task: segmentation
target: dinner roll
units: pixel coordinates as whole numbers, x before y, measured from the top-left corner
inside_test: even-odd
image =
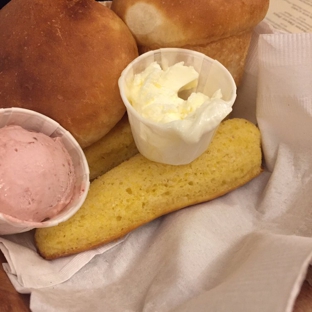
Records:
[[[151,50],[166,47],[175,47],[186,48],[198,51],[218,60],[226,66],[232,74],[238,85],[242,77],[245,60],[249,46],[253,27],[263,19],[268,9],[269,4],[269,0],[234,0],[230,1],[220,0],[198,0],[194,1],[186,0],[173,1],[151,0],[114,0],[112,3],[112,10],[116,12],[124,21],[128,26],[135,37],[141,53]]]
[[[21,107],[34,110],[44,114],[54,119],[73,134],[83,148],[88,146],[100,139],[113,128],[122,117],[126,110],[119,93],[118,84],[118,79],[122,71],[138,54],[137,46],[133,36],[123,21],[110,9],[93,0],[12,0],[0,12],[0,107]]]

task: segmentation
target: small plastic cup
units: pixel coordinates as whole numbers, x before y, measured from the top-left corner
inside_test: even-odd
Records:
[[[7,125],[18,125],[27,130],[43,133],[51,137],[60,137],[65,147],[69,153],[72,159],[75,171],[76,179],[73,196],[69,204],[57,215],[43,222],[35,222],[20,220],[14,217],[1,213],[0,214],[0,235],[14,234],[28,231],[37,228],[51,227],[65,221],[78,211],[86,198],[89,188],[89,169],[87,161],[83,152],[80,146],[72,135],[55,121],[46,116],[31,110],[19,108],[7,108],[3,109],[0,109],[0,128],[1,128]]]
[[[121,96],[126,107],[131,128],[135,142],[140,153],[147,158],[153,161],[173,165],[181,165],[190,163],[206,151],[210,143],[217,128],[225,116],[215,115],[211,116],[208,106],[200,107],[192,118],[164,123],[158,123],[145,118],[137,112],[128,99],[130,84],[135,74],[140,73],[151,63],[156,61],[163,69],[165,69],[179,62],[183,62],[187,66],[193,66],[195,70],[199,73],[198,84],[194,92],[201,92],[211,98],[216,91],[220,89],[222,94],[222,99],[219,99],[220,105],[225,105],[229,108],[227,114],[231,112],[236,96],[236,85],[232,76],[228,70],[219,62],[201,53],[192,50],[176,48],[163,48],[156,50],[147,52],[138,57],[125,68],[120,77],[118,82]]]

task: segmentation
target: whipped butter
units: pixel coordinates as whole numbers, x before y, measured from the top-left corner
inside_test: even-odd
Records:
[[[135,143],[140,153],[149,160],[170,165],[181,165],[190,163],[202,154],[208,147],[220,122],[231,112],[236,96],[236,86],[233,78],[229,71],[219,62],[201,53],[192,50],[176,48],[163,48],[156,50],[152,50],[142,54],[127,66],[123,71],[118,81],[121,97],[126,107],[131,129]]]
[[[222,106],[218,106],[218,102],[214,101],[216,99],[222,99],[222,92],[218,89],[211,98],[200,92],[190,92],[197,87],[199,73],[191,66],[185,66],[183,61],[173,65],[164,70],[161,67],[157,62],[153,62],[143,71],[135,75],[131,83],[128,87],[128,100],[139,114],[143,117],[158,123],[166,123],[177,120],[183,120],[188,117],[193,115],[196,110],[204,104],[209,106],[210,112],[214,111],[223,110]],[[189,93],[185,99],[180,95]]]

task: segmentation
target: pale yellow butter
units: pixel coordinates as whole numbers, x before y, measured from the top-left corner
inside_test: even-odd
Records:
[[[142,72],[135,75],[132,82],[128,87],[129,92],[128,99],[132,105],[144,118],[152,120],[158,123],[166,123],[177,120],[182,120],[193,114],[202,104],[211,102],[211,111],[222,109],[222,105],[218,108],[217,103],[213,100],[217,98],[221,100],[222,96],[220,89],[210,98],[202,93],[198,92],[191,92],[187,99],[180,98],[181,91],[196,89],[199,73],[191,66],[185,66],[183,62],[177,63],[163,71],[158,62],[153,62]]]

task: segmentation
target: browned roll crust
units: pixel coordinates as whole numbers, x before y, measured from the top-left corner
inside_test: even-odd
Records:
[[[133,60],[138,54],[136,43],[128,28],[124,23],[114,12],[93,0],[13,0],[0,11],[0,107],[22,107],[34,110],[47,115],[57,121],[74,135],[82,147],[88,146],[102,137],[112,129],[125,113],[125,108],[120,97],[117,83],[121,72],[129,62]]]
[[[235,0],[231,1],[219,0],[188,0],[172,1],[150,0],[114,0],[112,3],[112,10],[116,12],[126,23],[135,37],[141,53],[154,49],[165,47],[176,47],[187,48],[203,52],[209,56],[217,59],[227,67],[228,67],[236,82],[239,83],[242,75],[243,67],[249,46],[252,29],[256,25],[263,19],[268,9],[269,4],[269,0]]]

